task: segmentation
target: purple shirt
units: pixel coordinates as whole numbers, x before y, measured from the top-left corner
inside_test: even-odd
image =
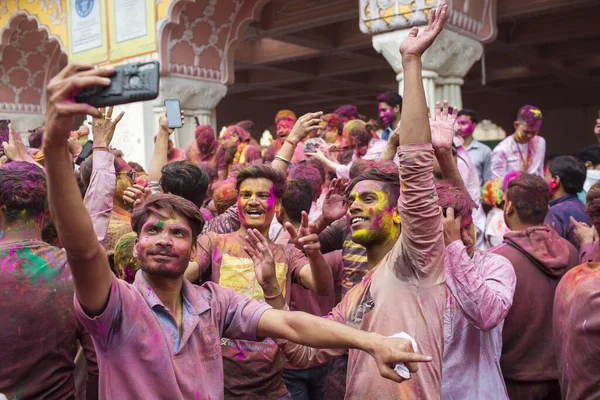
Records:
[[[574,232],[574,227],[570,220],[571,215],[576,221],[585,223],[589,226],[592,226],[592,221],[585,211],[585,205],[579,199],[577,195],[567,195],[549,202],[550,208],[544,222],[548,225],[562,237],[566,239],[577,248],[579,248],[579,244]]]
[[[184,279],[182,289],[185,310],[182,325],[182,337],[173,337],[169,329],[157,317],[155,309],[164,314],[166,309],[140,270],[133,285],[114,277],[108,304],[102,314],[93,318],[88,317],[75,296],[74,301],[77,316],[93,337],[100,369],[99,398],[107,399],[222,399],[224,383],[221,347],[221,336],[255,341],[258,323],[262,313],[270,307],[213,283],[196,286]],[[175,350],[179,340],[179,351]]]

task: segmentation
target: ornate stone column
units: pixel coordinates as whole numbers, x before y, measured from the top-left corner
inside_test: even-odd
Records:
[[[483,53],[483,45],[478,41],[458,33],[446,29],[441,33],[433,44],[423,55],[423,68],[422,75],[426,98],[429,107],[433,111],[436,101],[448,100],[450,105],[456,107],[462,108],[462,97],[460,88],[464,82],[463,78],[475,62],[480,59]],[[399,45],[408,35],[410,28],[374,35],[372,41],[374,49],[382,54],[396,73],[396,78],[399,83],[399,93],[403,94],[403,79],[402,58],[399,51]]]

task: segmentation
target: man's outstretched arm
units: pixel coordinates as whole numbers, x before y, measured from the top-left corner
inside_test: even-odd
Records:
[[[405,363],[411,373],[418,372],[418,362],[431,362],[431,357],[415,353],[410,341],[405,339],[385,337],[379,334],[355,329],[343,324],[302,312],[292,312],[270,309],[263,313],[258,323],[257,336],[279,338],[314,348],[349,349],[355,349],[366,351],[375,359],[382,377],[398,382],[405,381],[394,370],[394,366],[399,363]]]
[[[111,83],[109,78],[115,71],[111,68],[94,69],[94,65],[71,63],[52,79],[46,90],[46,129],[44,135],[44,149],[50,207],[60,240],[66,251],[75,286],[76,295],[84,310],[90,315],[99,315],[104,309],[107,302],[113,277],[105,251],[98,241],[88,212],[84,205],[73,173],[72,160],[67,144],[70,134],[69,128],[75,115],[90,114],[98,119],[104,117],[100,111],[90,105],[74,103],[72,99],[83,88],[94,86],[107,86]]]

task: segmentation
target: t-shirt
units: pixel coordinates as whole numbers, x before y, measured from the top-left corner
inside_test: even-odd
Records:
[[[568,400],[583,400],[600,398],[600,297],[600,262],[586,262],[572,269],[564,275],[557,287],[554,301],[553,328],[559,379],[562,393],[562,398]]]
[[[37,240],[26,240],[0,246],[0,391],[10,399],[68,399],[75,394],[75,383],[73,377],[75,366],[74,361],[77,354],[77,340],[81,341],[88,359],[95,358],[93,344],[89,336],[77,319],[72,304],[74,288],[64,251]],[[94,373],[97,380],[97,369]],[[92,373],[92,369],[88,369],[88,373]]]
[[[225,398],[277,398],[285,395],[287,391],[282,376],[284,359],[274,341],[268,338],[260,342],[241,340],[225,335],[222,341],[223,364],[225,371]],[[196,260],[200,267],[200,274],[202,281],[208,280],[219,283],[222,287],[229,288],[246,297],[264,302],[264,294],[255,276],[254,263],[243,249],[244,240],[239,231],[228,234],[219,235],[212,232],[201,236],[198,241],[199,245]],[[276,265],[276,276],[287,303],[289,304],[292,283],[299,283],[299,271],[309,263],[304,254],[293,245],[280,245],[270,242],[270,246]]]
[[[181,291],[183,297],[191,308],[191,313],[184,314],[181,337],[176,340],[166,333],[153,309],[165,307],[140,270],[133,285],[114,277],[107,306],[101,315],[89,318],[75,296],[74,301],[77,316],[93,337],[96,347],[100,370],[99,399],[223,399],[223,367],[220,342],[223,335],[233,338],[255,340],[259,319],[269,307],[211,282],[196,287],[184,279]]]
[[[349,350],[346,399],[440,399],[442,395],[441,386],[442,378],[443,322],[446,305],[446,287],[444,279],[444,243],[440,212],[433,182],[433,152],[430,144],[401,146],[399,153],[401,192],[398,209],[402,222],[402,232],[394,247],[376,267],[366,275],[362,282],[347,293],[340,304],[329,314],[329,318],[361,330],[373,332],[388,336],[401,332],[406,332],[417,341],[419,352],[433,357],[433,362],[420,364],[418,372],[408,381],[399,384],[381,377],[374,359],[363,351]],[[278,340],[289,362],[299,368],[306,368],[325,363],[333,357],[343,354],[345,350],[320,350]]]

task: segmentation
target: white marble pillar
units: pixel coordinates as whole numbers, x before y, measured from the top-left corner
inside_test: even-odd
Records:
[[[432,45],[424,54],[422,58],[423,68],[422,77],[428,106],[433,110],[437,101],[448,100],[451,106],[462,108],[462,100],[461,89],[464,77],[475,62],[480,59],[483,53],[483,46],[480,42],[445,28]],[[371,40],[375,50],[382,54],[396,73],[396,78],[399,84],[399,92],[402,96],[404,87],[403,78],[402,58],[399,51],[400,44],[408,35],[410,28],[374,35]]]

